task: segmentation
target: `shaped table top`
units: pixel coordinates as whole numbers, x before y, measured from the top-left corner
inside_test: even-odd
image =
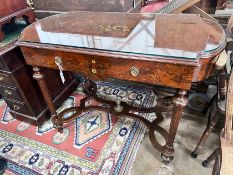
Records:
[[[83,49],[91,51],[111,52],[115,54],[132,54],[147,57],[176,58],[194,60],[205,57],[213,56],[224,48],[226,43],[225,32],[219,24],[210,20],[204,19],[197,15],[188,15],[148,14],[126,13],[98,12],[71,12],[67,13],[51,16],[38,21],[30,25],[24,30],[18,43],[20,45],[29,44],[33,47],[41,47],[51,45],[54,47],[68,47],[74,49]]]

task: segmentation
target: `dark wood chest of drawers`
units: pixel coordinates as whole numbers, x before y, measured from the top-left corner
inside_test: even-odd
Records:
[[[38,86],[36,81],[32,77],[32,68],[26,64],[23,56],[19,48],[12,43],[4,47],[0,47],[0,93],[9,107],[11,113],[14,117],[18,117],[19,119],[23,119],[27,118],[33,120],[36,125],[41,125],[45,119],[49,117],[47,114],[47,108]],[[70,93],[75,89],[76,83],[71,73],[65,73],[66,82],[63,84],[60,77],[59,72],[49,69],[43,69],[44,73],[49,76],[46,78],[47,82],[50,93],[53,99],[57,104],[67,98]]]

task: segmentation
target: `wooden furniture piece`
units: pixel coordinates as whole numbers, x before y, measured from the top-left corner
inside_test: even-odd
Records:
[[[233,114],[232,109],[233,103],[232,99],[233,93],[233,72],[231,71],[228,78],[228,85],[226,95],[225,112],[226,121],[225,122],[225,126],[220,135],[220,147],[214,150],[212,154],[205,160],[201,164],[205,167],[213,160],[215,161],[213,169],[212,175],[232,175],[233,171],[231,163],[229,163],[233,161],[233,154],[232,127],[232,118]]]
[[[25,57],[27,64],[33,66],[34,72],[33,77],[37,80],[53,118],[52,120],[60,132],[62,132],[62,125],[73,120],[86,110],[92,109],[108,111],[117,116],[128,116],[141,121],[149,128],[149,137],[154,147],[160,152],[164,162],[168,163],[174,158],[174,149],[173,144],[182,112],[184,107],[187,103],[186,93],[190,88],[192,82],[198,82],[208,77],[214,69],[219,54],[225,46],[225,35],[222,27],[213,21],[203,19],[196,15],[164,15],[148,14],[81,12],[73,12],[53,16],[40,20],[26,28],[22,33],[21,39],[17,43],[20,47]],[[168,132],[158,125],[164,118],[159,114],[162,110],[156,107],[148,108],[132,107],[123,102],[119,101],[114,102],[101,99],[95,95],[96,91],[96,85],[91,80],[105,79],[111,77],[125,80],[134,81],[178,88],[177,96],[173,98],[174,106],[170,127]],[[61,73],[65,70],[69,71],[80,72],[87,77],[82,86],[87,97],[82,100],[80,106],[67,109],[57,114],[45,81],[46,74],[40,71],[40,67],[45,67],[55,69],[59,69]],[[149,121],[139,115],[134,114],[135,111],[142,113],[146,113],[157,112],[158,116],[153,122]],[[85,101],[93,98],[103,103],[107,103],[107,106],[86,106]],[[166,141],[166,145],[161,145],[156,138],[154,132],[160,133]],[[69,118],[62,118],[65,113],[73,113]],[[163,102],[162,98],[158,103]]]
[[[33,0],[33,6],[35,7],[35,11],[37,18],[41,19],[42,18],[56,14],[73,11],[85,11],[104,12],[139,12],[141,7],[141,0],[89,0],[91,1],[83,0]]]
[[[226,51],[221,53],[222,60],[224,60],[216,69],[220,71],[218,78],[217,85],[218,89],[217,94],[213,97],[212,102],[210,102],[211,106],[208,114],[208,118],[209,120],[206,128],[197,144],[196,148],[195,149],[191,154],[192,158],[196,158],[198,155],[202,145],[215,126],[218,121],[220,116],[225,116],[226,110],[225,112],[226,106],[225,107],[226,101],[226,96],[227,82],[228,76],[233,65],[228,60],[229,64],[227,69],[226,67],[227,59],[229,54],[228,53],[229,51],[233,51],[232,45],[233,45],[232,35],[233,31],[233,14],[229,20],[226,31],[227,37],[227,41]],[[203,161],[202,166],[206,167],[209,161],[213,159],[217,153],[213,153],[207,160]]]
[[[4,33],[2,30],[2,26],[10,22],[16,18],[20,18],[22,17],[25,21],[25,22],[29,24],[35,22],[35,18],[33,9],[30,7],[28,7],[26,0],[1,0],[0,11],[0,40],[1,42],[4,38]]]
[[[196,146],[195,150],[191,153],[191,155],[193,158],[197,158],[198,155],[203,144],[211,132],[213,128],[214,128],[220,117],[225,115],[225,106],[226,86],[226,79],[227,79],[225,66],[227,59],[227,55],[226,51],[225,51],[221,53],[221,56],[220,56],[223,61],[223,65],[222,63],[221,67],[216,67],[216,70],[219,70],[220,72],[218,76],[218,80],[216,85],[218,86],[217,94],[215,95],[214,96],[210,102],[211,105],[207,114],[208,116],[208,121],[207,126]],[[203,166],[207,166],[204,162],[203,165]]]
[[[42,95],[36,82],[31,76],[32,72],[32,68],[26,64],[23,56],[20,49],[15,44],[17,37],[16,35],[11,41],[11,36],[16,33],[20,34],[20,31],[18,32],[11,30],[11,32],[6,31],[6,36],[4,40],[0,44],[4,43],[4,46],[0,46],[0,94],[3,98],[7,104],[13,117],[23,120],[26,119],[34,124],[38,125],[42,125],[43,121],[49,118],[49,115],[47,107]],[[44,69],[43,72],[46,73],[46,80],[52,99],[58,103],[63,101],[74,90],[76,85],[71,73],[64,73],[67,80],[65,84],[60,81],[59,71],[48,69]],[[17,24],[13,24],[13,29],[17,29]],[[26,27],[26,24],[23,25]]]

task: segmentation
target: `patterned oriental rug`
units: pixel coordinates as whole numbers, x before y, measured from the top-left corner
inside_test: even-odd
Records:
[[[50,121],[45,122],[43,126],[39,128],[32,125],[25,121],[20,121],[13,118],[8,111],[10,110],[2,100],[0,107],[0,156],[8,159],[8,168],[5,174],[15,175],[13,174],[25,175],[44,174],[74,175],[124,175],[129,174],[138,149],[146,128],[140,122],[127,118],[118,118],[108,113],[94,110],[83,113],[74,121],[64,125],[65,128],[62,134],[57,132]],[[127,87],[120,87],[108,82],[97,82],[99,96],[104,97],[108,96],[112,99],[119,99],[135,106],[140,106],[149,107],[156,102],[156,97],[151,89],[143,89]],[[84,97],[79,91],[75,92],[67,99],[59,110],[79,104],[80,99]],[[145,113],[144,118],[153,117]],[[97,104],[93,100],[87,104]]]

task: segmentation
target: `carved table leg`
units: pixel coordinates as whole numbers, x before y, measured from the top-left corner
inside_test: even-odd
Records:
[[[174,147],[173,145],[177,130],[181,115],[182,115],[183,110],[186,105],[188,100],[186,96],[185,96],[187,92],[184,90],[180,90],[178,94],[175,98],[173,102],[175,102],[174,103],[171,121],[169,131],[169,136],[165,146],[164,147],[163,152],[162,150],[161,156],[165,164],[167,164],[171,162],[173,160],[174,156]]]
[[[209,117],[209,121],[207,127],[203,133],[195,149],[192,153],[191,156],[194,158],[196,158],[198,155],[200,149],[203,143],[206,139],[216,124],[219,118],[219,115],[217,110],[215,106],[212,106],[211,110],[210,108]],[[215,104],[216,103],[212,104],[215,105]]]
[[[34,67],[33,70],[34,72],[33,77],[36,81],[37,80],[39,86],[45,101],[49,109],[49,110],[51,113],[53,124],[54,124],[57,129],[58,127],[58,131],[60,132],[64,131],[62,129],[62,123],[57,116],[55,108],[50,95],[48,89],[46,82],[45,82],[43,74],[41,73],[39,68],[38,67]]]

